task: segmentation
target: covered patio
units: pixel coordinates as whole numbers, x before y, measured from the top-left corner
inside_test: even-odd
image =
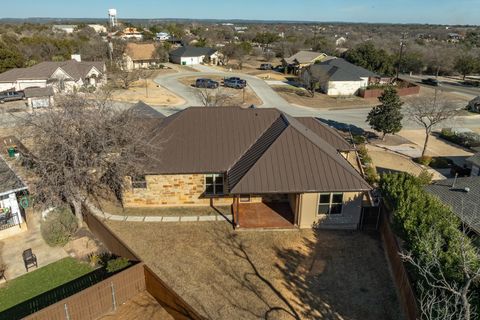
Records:
[[[249,203],[242,203],[237,201],[233,204],[233,208],[235,223],[237,228],[254,229],[295,229],[295,216],[288,202],[271,202]]]

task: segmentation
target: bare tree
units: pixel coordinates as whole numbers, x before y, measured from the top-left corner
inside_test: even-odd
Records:
[[[139,80],[142,75],[142,71],[137,69],[129,71],[120,69],[121,68],[114,68],[111,72],[113,86],[122,88],[123,89],[127,89],[135,82]]]
[[[413,266],[419,276],[418,287],[421,318],[426,320],[441,319],[448,319],[471,320],[475,311],[472,305],[471,306],[473,285],[480,280],[480,257],[478,251],[468,244],[465,237],[459,237],[459,247],[460,255],[456,269],[460,271],[461,276],[454,280],[448,275],[441,260],[443,240],[431,233],[427,237],[419,239],[419,246],[426,248],[430,248],[429,257],[416,258],[410,253],[405,253],[401,254],[402,258],[407,262]]]
[[[232,106],[232,95],[226,92],[221,89],[217,89],[213,90],[213,89],[202,88],[200,89],[196,89],[196,94],[202,103],[202,105],[206,107],[225,106]]]
[[[422,156],[425,156],[427,149],[429,140],[431,133],[435,126],[454,116],[458,113],[447,101],[437,95],[437,91],[435,91],[435,95],[432,97],[417,97],[409,100],[409,107],[406,108],[408,118],[422,126],[425,132],[425,139],[422,154]]]
[[[68,205],[73,209],[80,227],[83,223],[82,206],[93,207],[90,200],[107,195],[114,195],[120,199],[127,182],[126,177],[136,175],[141,168],[139,164],[144,155],[144,131],[140,122],[133,116],[131,111],[113,108],[110,104],[107,96],[97,96],[95,100],[87,100],[78,95],[68,95],[56,101],[55,107],[47,109],[41,114],[25,118],[25,135],[22,139],[29,139],[31,148],[21,156],[31,164],[31,170],[35,177],[32,190],[37,204],[46,207]]]

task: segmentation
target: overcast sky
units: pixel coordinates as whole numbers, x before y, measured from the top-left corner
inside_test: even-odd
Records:
[[[73,18],[99,18],[106,17],[108,8],[117,8],[119,18],[182,18],[205,19],[239,19],[321,21],[367,22],[410,23],[451,24],[480,24],[480,0],[324,0],[186,0],[170,1],[160,0],[82,0],[78,1],[56,0],[28,0],[18,1],[0,0],[1,6],[0,17],[7,18],[50,17]]]

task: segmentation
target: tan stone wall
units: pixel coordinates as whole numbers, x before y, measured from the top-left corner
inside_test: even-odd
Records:
[[[308,193],[300,195],[299,218],[299,224],[300,228],[309,228],[313,227],[343,229],[356,229],[360,219],[363,193],[359,192],[351,192],[349,193],[344,193],[344,201],[342,213],[338,215],[318,215],[317,213],[319,197],[319,193]]]
[[[210,198],[203,195],[205,187],[205,174],[192,174],[190,175],[164,175],[146,176],[147,185],[147,189],[135,189],[131,188],[123,194],[123,198],[124,206],[129,207],[142,207],[149,206],[153,207],[170,206],[195,206],[210,205]],[[215,197],[213,201],[217,205],[230,205],[234,200],[230,197]]]

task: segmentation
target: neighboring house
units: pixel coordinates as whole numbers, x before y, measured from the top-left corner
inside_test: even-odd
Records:
[[[346,43],[347,39],[344,37],[339,37],[338,39],[337,37],[335,41],[336,47],[340,47],[344,44]]]
[[[457,178],[436,181],[432,184],[425,187],[428,192],[438,197],[442,202],[451,207],[453,211],[467,227],[479,235],[480,233],[480,176],[471,177]]]
[[[135,28],[131,27],[126,27],[120,34],[120,38],[124,40],[133,39],[138,40],[142,40],[143,38],[143,34]]]
[[[103,84],[106,78],[106,67],[104,62],[80,62],[76,60],[58,62],[42,62],[31,67],[25,68],[18,68],[12,69],[0,74],[0,92],[11,89],[20,90],[31,87],[37,87],[42,88],[49,87],[53,87],[55,92],[70,91],[77,89],[83,86],[91,86],[96,87]]]
[[[471,111],[472,112],[480,113],[480,96],[477,96],[477,97],[473,99],[469,102],[467,106],[467,110]]]
[[[107,33],[107,29],[104,25],[96,24],[89,24],[88,26],[94,29],[96,31],[94,32],[106,34]]]
[[[330,96],[349,96],[356,95],[360,89],[366,87],[375,79],[379,78],[379,76],[372,72],[363,68],[350,63],[343,59],[339,58],[334,58],[309,66],[303,70],[300,77],[305,85],[310,88],[312,84],[318,85],[320,90]]]
[[[300,51],[288,58],[284,58],[282,61],[283,66],[288,68],[291,73],[298,74],[299,70],[317,62],[323,61],[328,56],[324,53],[317,52],[311,51]]]
[[[170,52],[169,56],[171,62],[183,65],[195,65],[205,63],[217,65],[219,61],[218,51],[216,49],[204,47],[182,46]]]
[[[54,91],[52,87],[47,87],[43,88],[27,88],[24,90],[25,98],[27,99],[27,103],[28,107],[35,109],[37,108],[41,108],[53,106],[54,102],[53,95],[54,97]]]
[[[471,165],[471,171],[470,176],[480,176],[480,152],[466,159],[466,163],[470,165]]]
[[[191,107],[165,118],[158,116],[154,119],[147,114],[143,123],[147,123],[151,136],[147,137],[152,152],[139,165],[144,174],[129,179],[131,187],[123,195],[123,205],[127,207],[212,206],[231,205],[235,225],[242,228],[257,227],[267,228],[278,227],[277,222],[282,221],[282,227],[310,228],[316,226],[329,228],[356,229],[359,223],[364,199],[371,189],[353,165],[359,163],[353,148],[338,132],[312,117],[294,118],[273,108],[245,109],[238,107],[221,107],[209,108]]]
[[[64,32],[68,34],[70,34],[74,32],[77,27],[77,25],[53,25],[52,30],[58,32]]]
[[[144,69],[157,66],[161,61],[157,55],[157,51],[155,45],[152,43],[144,44],[132,43],[128,43],[125,50],[123,58],[123,65],[124,69],[130,71],[136,69]]]
[[[171,39],[171,37],[169,33],[163,32],[158,32],[160,33],[156,33],[156,35],[155,39],[159,41],[167,41],[167,40]]]
[[[24,230],[26,230],[25,217],[23,210],[19,204],[19,200],[26,192],[27,188],[18,176],[13,172],[4,159],[0,157],[0,239],[6,238]]]

